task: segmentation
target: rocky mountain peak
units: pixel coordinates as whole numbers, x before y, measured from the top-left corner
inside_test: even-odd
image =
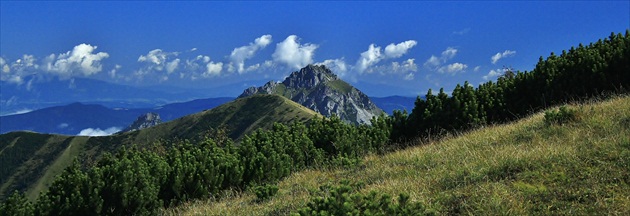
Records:
[[[121,133],[139,130],[154,126],[159,124],[162,123],[161,119],[159,115],[160,114],[150,112],[142,115],[137,118],[132,124],[120,132]]]
[[[370,124],[371,118],[384,113],[381,109],[376,106],[365,94],[337,77],[333,72],[323,65],[309,65],[301,69],[290,74],[282,83],[271,81],[261,87],[251,87],[245,90],[238,98],[250,96],[256,94],[274,94],[281,95],[294,101],[325,116],[330,116],[335,115],[345,122],[356,124]]]
[[[297,71],[294,72],[284,80],[283,84],[289,88],[312,88],[322,83],[338,80],[337,76],[331,71],[323,65],[309,65]]]

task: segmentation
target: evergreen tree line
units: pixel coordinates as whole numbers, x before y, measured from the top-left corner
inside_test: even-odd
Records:
[[[585,99],[606,92],[627,92],[630,87],[630,33],[627,29],[625,35],[612,33],[609,37],[586,46],[580,45],[557,56],[553,53],[546,59],[541,58],[532,72],[516,72],[508,71],[495,82],[490,81],[475,88],[466,81],[463,85],[457,85],[449,96],[442,88],[436,95],[430,89],[424,100],[418,98],[411,113],[396,111],[392,116],[373,118],[371,126],[363,125],[356,126],[343,123],[338,117],[316,118],[306,125],[298,123],[290,125],[275,124],[270,130],[259,130],[245,137],[238,146],[225,136],[210,136],[197,143],[182,141],[167,145],[158,144],[144,148],[123,148],[113,155],[105,155],[95,166],[83,167],[78,161],[66,169],[34,203],[28,202],[22,193],[15,193],[0,205],[0,215],[139,215],[156,214],[160,208],[173,206],[194,199],[220,198],[221,191],[228,189],[244,190],[253,186],[272,183],[294,172],[310,167],[353,164],[356,159],[368,153],[379,153],[395,147],[399,141],[441,135],[445,133],[465,130],[488,124],[508,122],[544,108],[573,100]],[[359,204],[364,197],[353,201]]]
[[[105,154],[94,166],[86,167],[76,161],[62,172],[45,193],[41,194],[35,203],[31,203],[21,194],[16,192],[0,205],[0,215],[157,215],[161,208],[174,206],[183,202],[197,199],[220,198],[221,191],[229,189],[240,190],[275,182],[293,172],[312,167],[335,165],[334,161],[345,161],[382,148],[381,144],[388,142],[390,128],[379,128],[375,126],[386,126],[384,119],[373,119],[374,126],[356,126],[344,123],[337,116],[330,118],[316,118],[311,121],[308,127],[300,122],[290,125],[276,124],[269,130],[258,130],[246,137],[237,145],[221,131],[213,133],[198,143],[192,143],[185,141],[164,144],[158,143],[149,147],[123,147],[114,154]]]
[[[549,107],[573,101],[577,101],[604,94],[626,93],[630,88],[630,33],[627,29],[625,35],[612,33],[609,37],[586,46],[580,44],[577,48],[573,47],[568,51],[564,51],[558,56],[552,53],[545,59],[541,56],[535,68],[529,72],[507,70],[500,76],[496,82],[490,81],[482,84],[475,88],[467,82],[454,88],[450,96],[441,88],[436,95],[430,88],[424,100],[418,97],[411,113],[397,111],[391,116],[389,121],[393,128],[391,139],[397,141],[440,135],[449,132],[456,132],[473,128],[484,125],[509,122]]]

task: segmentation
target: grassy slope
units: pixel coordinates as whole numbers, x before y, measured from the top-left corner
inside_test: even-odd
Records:
[[[355,168],[327,170],[309,170],[294,174],[279,183],[279,193],[270,200],[260,203],[255,202],[255,195],[248,192],[227,194],[228,198],[218,201],[201,201],[189,203],[175,209],[167,209],[165,214],[190,215],[279,215],[286,214],[304,206],[322,184],[337,184],[340,178],[363,182],[367,185],[361,189],[362,194],[374,190],[395,195],[404,192],[410,195],[412,201],[420,202],[441,214],[455,214],[459,213],[480,215],[567,214],[589,215],[596,214],[630,215],[630,96],[601,102],[574,106],[582,118],[576,122],[563,125],[545,125],[544,114],[540,113],[514,123],[483,128],[441,141],[380,156],[367,156],[363,163]]]
[[[123,145],[139,144],[138,145],[150,144],[160,139],[167,140],[174,138],[187,139],[193,139],[202,135],[212,128],[224,125],[230,130],[230,136],[235,139],[240,138],[258,128],[270,128],[274,122],[289,123],[296,121],[304,122],[319,114],[283,97],[275,95],[257,95],[251,97],[239,99],[207,111],[191,115],[140,131],[103,137],[79,137],[32,133],[33,132],[14,132],[0,135],[0,200],[17,189],[27,188],[26,194],[32,201],[51,184],[55,177],[65,169],[78,155],[81,162],[92,163],[104,152],[111,152]]]
[[[260,94],[245,98],[241,98],[213,109],[187,116],[150,128],[133,133],[134,135],[134,143],[140,143],[151,142],[157,138],[169,139],[174,137],[183,138],[188,138],[197,136],[204,133],[211,128],[216,128],[220,126],[225,125],[230,132],[229,136],[234,139],[238,139],[258,128],[270,128],[274,122],[283,123],[290,123],[294,121],[298,121],[305,122],[318,114],[315,112],[281,96],[275,95],[264,95]]]
[[[2,148],[0,152],[0,158],[2,158],[2,174],[0,184],[0,198],[17,188],[26,187],[31,187],[45,172],[50,164],[54,163],[56,157],[61,154],[72,140],[72,137],[44,134],[40,134],[29,132],[15,132],[2,135],[0,141]]]

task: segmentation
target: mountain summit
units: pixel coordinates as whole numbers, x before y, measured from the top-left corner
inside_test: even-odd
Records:
[[[385,113],[380,109],[365,94],[339,78],[330,70],[324,66],[313,65],[309,65],[297,71],[293,72],[281,83],[273,81],[267,83],[261,87],[251,87],[245,90],[239,97],[240,98],[258,94],[274,94],[281,95],[317,112],[328,117],[335,115],[339,116],[343,121],[355,124],[370,124],[370,118]]]

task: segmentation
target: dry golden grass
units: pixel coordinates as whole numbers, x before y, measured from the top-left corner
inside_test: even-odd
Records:
[[[457,213],[481,215],[508,214],[580,214],[630,215],[630,97],[626,96],[604,101],[598,101],[568,106],[578,112],[579,120],[563,125],[545,125],[543,113],[536,114],[515,123],[485,127],[453,137],[383,155],[368,155],[357,167],[326,170],[308,170],[293,174],[278,183],[279,193],[267,201],[257,204],[255,195],[249,192],[229,194],[226,198],[216,201],[196,201],[163,212],[168,215],[286,215],[305,206],[323,184],[337,184],[341,178],[366,184],[359,192],[366,193],[373,190],[395,196],[400,193],[409,193],[412,201],[421,203],[440,214],[453,214]]]

